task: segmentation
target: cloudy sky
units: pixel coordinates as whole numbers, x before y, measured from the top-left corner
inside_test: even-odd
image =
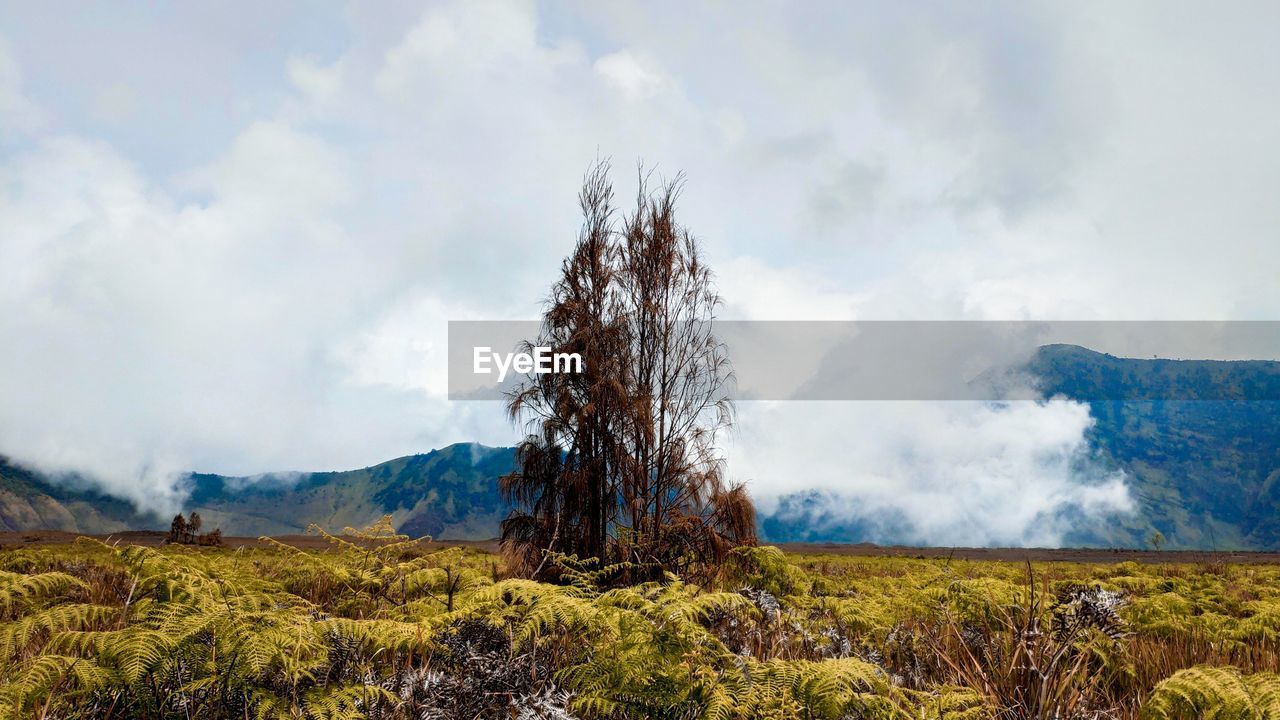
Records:
[[[1279,317],[1280,139],[1280,4],[1190,3],[747,3],[227,3],[75,5],[1,2],[0,19],[0,452],[45,469],[91,471],[111,490],[159,508],[178,502],[174,473],[188,469],[232,473],[357,467],[460,440],[508,445],[517,435],[493,405],[444,400],[445,321],[533,318],[576,234],[575,188],[593,158],[613,157],[624,198],[637,159],[689,177],[682,212],[717,270],[729,317],[752,319],[1273,319]],[[857,507],[891,507],[916,518],[921,539],[939,541],[1053,542],[1032,519],[1066,502],[1123,510],[1123,479],[1078,477],[1088,406],[1058,401],[993,408],[977,404],[761,404],[744,407],[730,463],[766,506],[780,493],[806,487],[830,489]],[[930,514],[942,498],[955,512]]]

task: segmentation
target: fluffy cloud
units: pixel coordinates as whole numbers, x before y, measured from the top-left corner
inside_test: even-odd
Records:
[[[1059,398],[1044,402],[1015,402],[1010,404],[881,402],[851,403],[808,402],[744,404],[730,456],[736,469],[752,478],[761,509],[821,536],[836,527],[858,527],[867,541],[949,545],[1058,546],[1079,518],[1129,513],[1133,506],[1122,474],[1107,473],[1094,464],[1083,434],[1092,424],[1088,406]],[[814,491],[816,506],[778,505],[799,490]]]
[[[378,279],[394,276],[394,259],[370,253],[343,225],[350,191],[341,154],[324,141],[277,122],[248,127],[219,161],[191,175],[181,184],[207,199],[185,204],[149,182],[105,145],[71,137],[48,137],[9,159],[0,178],[6,193],[0,207],[0,223],[6,228],[4,302],[0,331],[11,351],[0,357],[0,391],[6,399],[0,430],[5,451],[49,470],[91,472],[112,491],[149,506],[170,509],[180,498],[172,482],[179,471],[211,467],[239,473],[271,468],[347,466],[399,454],[433,443],[492,435],[468,426],[467,411],[451,412],[429,395],[368,376],[382,361],[363,339],[390,300]]]
[[[52,469],[93,471],[114,491],[143,502],[173,505],[172,472],[189,468],[237,473],[358,466],[453,441],[511,442],[516,435],[493,405],[446,403],[440,363],[448,318],[531,318],[576,234],[575,186],[596,156],[616,157],[621,201],[632,191],[631,160],[659,161],[659,172],[688,171],[683,217],[705,242],[732,317],[780,319],[1268,318],[1280,309],[1273,287],[1280,208],[1268,195],[1280,170],[1273,134],[1280,108],[1270,80],[1280,52],[1267,34],[1276,8],[1137,5],[1103,9],[1083,5],[902,8],[842,3],[819,9],[612,6],[544,7],[518,2],[445,2],[424,10],[392,6],[327,13],[277,4],[245,33],[246,8],[227,3],[151,19],[54,16],[28,4],[0,8],[9,51],[0,51],[0,389],[0,451]],[[746,411],[733,467],[764,500],[803,486],[836,490],[844,466],[861,507],[896,507],[910,517],[954,481],[973,500],[962,512],[1003,542],[1042,540],[1029,530],[1053,503],[1118,509],[1115,485],[1070,469],[1088,421],[1084,408],[1050,403],[1004,408],[852,405]],[[818,426],[825,412],[868,442],[813,431],[801,458],[770,438]],[[922,538],[962,539],[959,519],[919,527]],[[843,457],[850,444],[884,449]]]

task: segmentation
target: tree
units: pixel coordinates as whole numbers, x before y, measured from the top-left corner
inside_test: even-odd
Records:
[[[173,543],[184,543],[187,533],[187,522],[183,515],[180,513],[173,518],[171,525],[171,529],[167,541]]]
[[[728,392],[733,372],[724,346],[716,337],[714,324],[720,299],[695,239],[675,219],[682,178],[652,188],[642,172],[635,209],[616,224],[608,164],[599,162],[588,174],[578,200],[585,220],[573,253],[566,259],[545,307],[539,338],[524,347],[545,346],[582,356],[583,372],[533,375],[507,397],[511,420],[525,422],[529,434],[517,451],[519,470],[501,480],[503,496],[516,508],[502,525],[503,547],[512,566],[535,576],[545,565],[546,550],[679,571],[720,561],[733,546],[755,542],[754,509],[744,487],[726,482],[718,441],[732,424],[733,408]]]
[[[202,520],[198,512],[192,511],[187,524],[188,526],[189,537],[188,542],[195,542],[195,541],[202,526]]]

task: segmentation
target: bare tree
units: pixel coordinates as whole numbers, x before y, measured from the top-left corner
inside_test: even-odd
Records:
[[[198,512],[192,511],[189,517],[187,525],[190,536],[190,541],[194,542],[202,527],[202,520]]]
[[[720,560],[731,546],[754,542],[754,509],[743,487],[726,482],[718,442],[734,419],[728,390],[733,368],[713,328],[720,299],[695,239],[674,218],[682,178],[652,188],[643,171],[635,208],[616,228],[608,163],[600,163],[588,175],[578,199],[585,219],[574,253],[563,263],[561,279],[553,286],[536,344],[582,355],[582,373],[534,375],[507,398],[511,419],[526,421],[529,433],[518,454],[520,470],[502,479],[501,490],[517,508],[503,524],[503,546],[514,566],[534,575],[543,568],[547,550],[684,571]]]

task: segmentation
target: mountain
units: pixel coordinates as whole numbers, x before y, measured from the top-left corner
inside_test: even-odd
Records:
[[[1025,369],[1038,378],[1045,396],[1062,395],[1089,403],[1096,422],[1087,435],[1091,446],[1103,461],[1127,473],[1141,523],[1162,533],[1170,547],[1221,549],[1280,547],[1280,362],[1143,359],[1120,358],[1069,345],[1051,345],[1040,348]],[[1130,531],[1102,542],[1135,544]]]
[[[1280,362],[1144,360],[1120,358],[1065,344],[1041,347],[1023,369],[1036,377],[1044,396],[1063,395],[1089,404],[1096,424],[1087,432],[1093,461],[1108,470],[1124,470],[1138,510],[1132,516],[1105,518],[1068,517],[1075,529],[1064,538],[1068,545],[1142,547],[1154,531],[1162,533],[1169,548],[1280,549]],[[450,539],[493,538],[507,509],[498,496],[495,479],[513,469],[515,449],[459,444],[357,470],[241,477],[194,473],[187,478],[191,493],[184,511],[199,510],[207,527],[221,527],[228,536],[300,533],[312,522],[328,529],[365,525],[388,513],[404,533]],[[99,493],[81,477],[51,479],[0,458],[0,529],[21,530],[44,528],[90,533],[167,528],[169,519],[137,512],[129,503]],[[806,491],[781,498],[779,511],[761,518],[761,532],[768,541],[862,542],[873,535],[865,519],[846,518],[819,526],[801,520],[826,505],[821,495]],[[893,541],[895,518],[876,518],[875,539]]]
[[[219,527],[229,536],[302,533],[312,522],[330,530],[367,525],[390,513],[401,532],[451,539],[486,539],[496,536],[499,523],[508,510],[497,495],[495,478],[512,470],[515,448],[491,448],[467,442],[346,472],[284,473],[252,477],[233,477],[195,472],[186,478],[191,493],[183,511],[199,511],[207,528]],[[130,503],[95,492],[76,477],[55,480],[0,458],[0,530],[49,529],[98,534],[134,529],[167,530],[171,518],[136,512]]]
[[[192,493],[186,506],[199,512],[206,526],[221,527],[228,536],[300,533],[313,523],[330,530],[367,525],[389,513],[402,533],[452,539],[486,539],[496,536],[498,525],[508,510],[497,495],[496,478],[511,471],[514,464],[514,448],[494,448],[468,443],[452,445],[429,453],[403,457],[363,469],[341,472],[295,473],[253,478],[200,474],[191,475]]]
[[[45,529],[98,534],[158,526],[161,519],[151,514],[138,512],[130,502],[104,494],[94,489],[88,481],[76,476],[61,478],[56,482],[44,475],[15,464],[0,455],[0,530],[16,531]]]

